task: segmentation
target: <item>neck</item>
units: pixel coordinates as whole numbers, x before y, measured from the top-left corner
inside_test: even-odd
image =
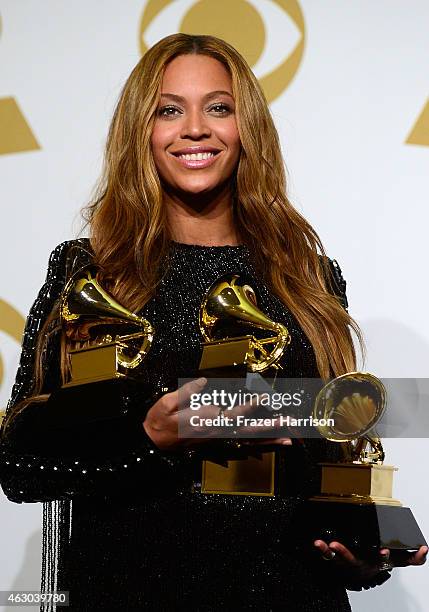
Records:
[[[236,245],[240,243],[240,238],[234,222],[233,202],[229,187],[228,189],[219,189],[216,193],[204,194],[193,194],[164,191],[164,197],[167,213],[168,225],[172,239],[178,242],[192,244],[211,246]]]

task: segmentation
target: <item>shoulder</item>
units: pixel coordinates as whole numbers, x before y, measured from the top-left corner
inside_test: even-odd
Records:
[[[346,290],[347,284],[343,276],[342,271],[336,259],[332,259],[328,257],[324,257],[320,256],[321,262],[325,272],[328,289],[339,298],[343,306],[347,311],[348,305]]]
[[[51,283],[56,281],[63,282],[75,271],[80,267],[92,262],[93,254],[88,237],[78,239],[65,241],[56,246],[52,251],[49,258],[46,282]]]
[[[92,262],[93,254],[88,238],[81,238],[63,242],[57,245],[51,252],[49,258],[45,281],[43,286],[36,301],[39,304],[41,300],[47,302],[52,302],[59,297],[67,281],[74,272],[86,265]]]
[[[85,258],[92,259],[93,255],[93,252],[88,238],[81,238],[77,239],[65,241],[56,246],[52,251],[49,258],[49,265],[52,266],[58,265],[61,261],[65,262],[69,256],[75,257],[79,256]]]
[[[34,365],[36,356],[39,333],[52,313],[72,270],[92,262],[92,253],[88,239],[77,239],[63,242],[54,248],[50,254],[46,279],[30,309],[27,319],[23,336],[20,363],[10,401],[9,406],[14,405],[29,395],[34,384]]]

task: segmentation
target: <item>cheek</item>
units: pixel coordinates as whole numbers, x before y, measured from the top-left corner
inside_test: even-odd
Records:
[[[224,138],[225,142],[226,142],[231,150],[238,154],[241,149],[241,144],[240,137],[237,126],[235,121],[226,127],[225,125]]]
[[[151,139],[151,143],[153,154],[155,159],[162,160],[163,156],[165,157],[167,147],[173,142],[174,138],[173,130],[170,126],[163,124],[155,123],[152,134]]]
[[[231,167],[235,167],[238,163],[241,155],[242,146],[241,148],[241,142],[239,138],[238,138],[232,142],[231,143],[230,148],[232,155],[231,154],[230,165]]]
[[[154,159],[157,164],[163,149],[163,145],[162,132],[155,127],[153,131],[151,139],[151,143],[152,151]]]

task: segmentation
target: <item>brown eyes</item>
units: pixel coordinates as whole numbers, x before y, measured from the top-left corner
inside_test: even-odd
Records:
[[[159,108],[157,112],[158,116],[168,118],[172,118],[183,112],[181,109],[172,105],[167,105]],[[213,113],[217,115],[228,115],[233,111],[229,105],[223,103],[219,103],[213,105],[209,107],[208,111]]]
[[[232,111],[231,110],[231,109],[227,104],[221,103],[220,104],[216,104],[211,107],[211,110],[214,110],[220,114],[226,114]]]
[[[158,109],[157,114],[160,116],[166,116],[164,117],[174,116],[176,111],[178,111],[179,110],[172,106],[165,106]]]

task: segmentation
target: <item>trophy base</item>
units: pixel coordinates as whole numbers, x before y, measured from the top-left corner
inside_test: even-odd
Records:
[[[355,495],[353,499],[342,498],[340,502],[337,497],[316,496],[310,499],[307,503],[306,521],[310,528],[312,539],[321,539],[328,542],[338,541],[362,558],[370,558],[377,555],[380,548],[402,551],[414,551],[427,543],[410,509],[399,505],[392,505],[359,501]]]
[[[203,460],[201,479],[200,493],[207,494],[274,496],[275,470],[275,452],[261,452],[255,456],[239,459],[228,459],[222,464],[207,460]]]
[[[242,336],[240,337],[230,338],[216,341],[204,342],[199,367],[199,374],[208,378],[245,378],[248,369],[247,362],[247,357],[251,348],[252,336]]]
[[[117,340],[106,343],[69,351],[71,371],[71,380],[63,386],[64,388],[114,379],[119,378],[129,377],[129,374],[125,375],[121,370],[119,359],[120,351],[127,345]]]
[[[66,427],[76,424],[83,424],[95,421],[120,417],[128,413],[126,398],[136,393],[143,396],[147,396],[145,392],[146,386],[142,383],[119,374],[117,378],[102,379],[97,381],[66,385],[52,392],[47,402],[45,410],[46,418],[51,427]]]
[[[377,503],[396,506],[402,505],[399,501],[392,498],[393,484],[393,474],[398,469],[390,465],[357,462],[353,463],[330,463],[326,462],[319,464],[321,468],[321,494],[320,499],[350,503]]]
[[[274,496],[275,466],[275,452],[261,452],[257,456],[249,457],[224,459],[220,461],[203,460],[201,468],[201,482],[194,486],[193,490],[202,494],[235,495]],[[199,375],[206,377],[209,381],[204,390],[206,392],[217,388],[217,379],[224,379],[222,387],[230,392],[245,391],[249,392],[247,385],[248,379],[255,385],[254,377],[257,376],[263,380],[258,374],[249,379],[249,370],[247,360],[252,345],[253,337],[249,335],[204,343],[199,368]]]
[[[28,435],[23,436],[23,452],[38,454],[49,457],[66,457],[99,458],[125,455],[132,448],[137,448],[141,443],[143,432],[142,423],[152,398],[145,383],[121,378],[121,379],[93,383],[65,388],[60,388],[52,392],[46,402],[32,403],[26,409],[26,419]]]
[[[107,375],[101,375],[97,377],[93,377],[84,379],[72,380],[65,384],[61,387],[64,389],[72,387],[79,387],[83,385],[90,385],[88,384],[120,379],[130,378],[123,373],[116,371],[115,372],[106,374]]]

